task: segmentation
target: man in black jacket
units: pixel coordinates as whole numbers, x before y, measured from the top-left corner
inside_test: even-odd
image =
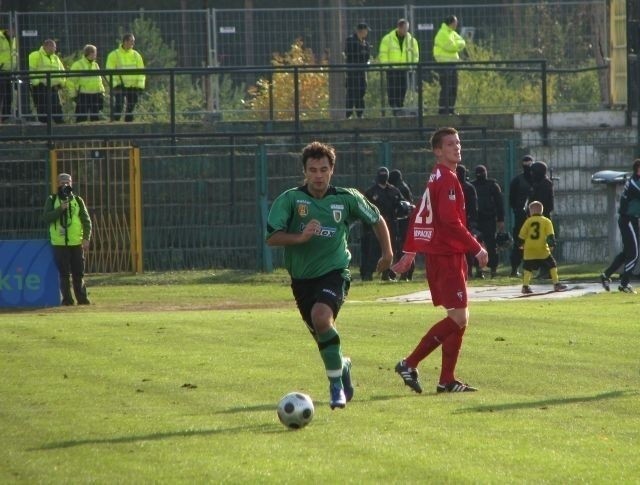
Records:
[[[371,46],[366,39],[369,31],[369,26],[365,23],[358,24],[355,32],[346,39],[344,55],[346,63],[350,66],[346,73],[346,118],[348,119],[355,113],[358,118],[362,118],[365,107],[364,97],[366,92],[367,85],[365,67],[369,62],[371,54]]]
[[[401,209],[397,211],[397,228],[398,232],[396,240],[396,247],[394,247],[394,260],[397,261],[401,257],[412,211],[416,208],[413,202],[414,198],[409,185],[404,180],[400,170],[395,169],[390,171],[389,176],[389,183],[399,189],[404,199],[401,203]],[[409,270],[401,274],[398,278],[402,281],[411,281],[415,267],[415,260]]]
[[[456,167],[456,175],[462,187],[465,200],[466,226],[478,241],[482,243],[480,231],[478,229],[478,199],[476,190],[473,184],[469,182],[466,174],[468,169],[463,165],[459,163]],[[477,264],[474,254],[467,254],[468,275],[469,279],[473,273],[473,269]],[[479,268],[476,274],[477,278],[485,278]]]
[[[403,210],[401,203],[404,199],[400,191],[388,182],[389,178],[389,170],[385,167],[380,167],[377,172],[376,181],[364,194],[369,201],[378,208],[381,215],[385,221],[389,232],[392,248],[397,248],[398,228],[398,213]],[[370,281],[381,254],[381,249],[373,231],[368,225],[363,225],[363,229],[361,245],[361,262],[360,273],[363,281]],[[382,273],[381,280],[386,281],[396,281],[395,273],[388,269]]]
[[[527,210],[526,206],[529,201],[533,201],[535,199],[530,199],[532,187],[531,182],[531,174],[530,169],[533,162],[533,157],[529,155],[525,155],[522,160],[522,173],[516,176],[511,180],[509,190],[509,204],[513,213],[514,221],[512,232],[513,240],[517,241],[520,230],[527,217]],[[518,244],[514,244],[512,248],[510,257],[511,267],[511,277],[519,277],[518,269],[523,257],[522,251]]]
[[[496,180],[487,177],[487,168],[483,165],[478,165],[475,170],[476,178],[472,183],[476,190],[478,201],[478,229],[482,235],[482,239],[489,256],[488,266],[490,269],[491,278],[497,276],[498,256],[496,240],[496,232],[504,232],[504,204],[501,189]]]
[[[540,161],[536,161],[530,166],[531,174],[531,182],[532,188],[529,202],[538,201],[542,203],[544,208],[543,213],[543,217],[551,218],[551,215],[554,209],[554,198],[553,183],[549,177],[546,163]]]

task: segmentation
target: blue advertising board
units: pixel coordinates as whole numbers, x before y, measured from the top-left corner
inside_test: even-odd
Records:
[[[46,240],[11,240],[9,241],[0,241],[0,307],[35,307],[56,306],[60,305],[59,278],[50,242]]]

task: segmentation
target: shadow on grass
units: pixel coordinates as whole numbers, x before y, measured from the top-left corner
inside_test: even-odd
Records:
[[[458,414],[478,412],[497,412],[510,410],[538,408],[543,409],[553,406],[600,401],[638,395],[638,391],[613,391],[589,396],[539,400],[537,401],[508,403],[491,405],[478,406],[456,410],[452,414]]]
[[[277,403],[272,404],[264,404],[252,406],[247,406],[235,407],[220,411],[216,414],[232,414],[248,412],[250,413],[268,411],[275,411]],[[355,398],[347,407],[355,405],[364,404],[375,401],[384,401],[402,399],[418,396],[418,394],[410,393],[403,395],[387,395],[371,396],[365,400]],[[313,399],[314,406],[316,409],[320,407],[329,407],[329,400],[319,400]]]
[[[273,423],[253,426],[240,426],[225,428],[194,430],[155,433],[144,435],[123,436],[119,437],[76,440],[63,441],[46,444],[38,448],[31,448],[26,451],[38,451],[71,448],[86,445],[99,445],[104,444],[108,445],[132,443],[146,441],[155,441],[174,438],[201,436],[212,436],[222,434],[235,434],[245,432],[260,432],[267,433],[282,429],[287,430]]]

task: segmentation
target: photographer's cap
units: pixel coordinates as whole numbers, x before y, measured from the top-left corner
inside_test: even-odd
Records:
[[[72,179],[71,175],[67,173],[60,173],[58,176],[58,183],[71,183]]]

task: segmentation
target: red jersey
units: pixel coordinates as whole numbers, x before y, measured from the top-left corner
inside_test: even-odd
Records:
[[[403,250],[407,252],[415,252],[444,255],[470,252],[476,255],[481,249],[480,244],[466,228],[465,202],[462,188],[455,173],[442,164],[436,164],[430,176],[418,210],[414,212],[407,234]]]

